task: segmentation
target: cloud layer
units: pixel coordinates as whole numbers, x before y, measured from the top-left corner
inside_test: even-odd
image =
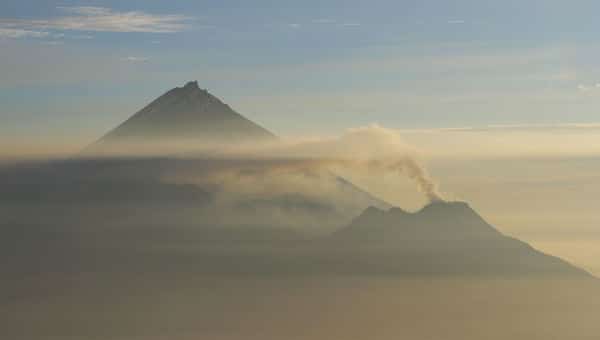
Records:
[[[146,140],[141,142],[134,140],[99,145],[97,149],[89,149],[85,157],[160,156],[180,155],[185,157],[216,160],[219,165],[224,161],[227,167],[217,170],[220,176],[232,171],[236,177],[260,174],[260,178],[283,174],[296,173],[313,178],[321,177],[332,172],[368,177],[390,175],[411,180],[428,201],[439,201],[443,199],[427,170],[417,159],[417,151],[403,140],[396,130],[388,129],[375,124],[349,129],[341,135],[313,138],[285,139],[264,143],[212,143],[208,140],[186,138],[175,140],[153,142]]]
[[[44,38],[51,34],[48,32],[30,30],[18,28],[4,28],[0,27],[0,38]]]
[[[182,15],[170,14],[161,15],[148,13],[140,11],[131,11],[119,12],[106,7],[79,6],[75,7],[56,7],[64,15],[48,19],[0,19],[0,37],[16,38],[27,37],[43,37],[50,35],[50,31],[118,32],[172,33],[182,31],[189,27],[187,23],[191,18]]]

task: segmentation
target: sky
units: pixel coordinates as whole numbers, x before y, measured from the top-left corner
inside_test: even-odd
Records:
[[[486,126],[496,124],[546,124],[595,122],[600,98],[600,67],[596,17],[600,4],[593,1],[532,0],[528,1],[330,1],[53,1],[7,0],[0,2],[0,135],[14,143],[36,144],[90,142],[169,89],[195,79],[203,86],[245,115],[281,135],[302,135],[338,132],[346,128],[377,122],[390,128]]]
[[[600,191],[599,134],[600,78],[599,2],[590,0],[507,0],[503,1],[469,0],[448,1],[408,0],[202,1],[56,1],[6,0],[0,1],[0,153],[33,153],[45,149],[79,150],[168,90],[194,80],[247,117],[281,136],[308,136],[338,134],[348,128],[376,124],[401,131],[406,141],[422,150],[441,189],[454,197],[470,201],[483,215],[502,230],[600,273],[598,219],[594,202]],[[387,200],[415,209],[422,202],[383,181],[357,181]]]

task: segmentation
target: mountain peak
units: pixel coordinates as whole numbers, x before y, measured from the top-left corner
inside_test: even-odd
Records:
[[[388,213],[392,215],[405,215],[409,214],[408,212],[401,208],[397,207],[390,207],[392,208],[388,209]]]
[[[197,80],[193,80],[195,81],[190,81],[185,84],[184,87],[186,89],[200,89],[198,84]]]
[[[482,275],[561,275],[589,277],[588,273],[557,258],[541,253],[522,241],[503,235],[483,219],[466,202],[450,202],[437,201],[412,214],[395,207],[386,211],[370,207],[348,225],[334,233],[330,239],[333,244],[328,244],[328,248],[343,247],[350,250],[349,257],[358,254],[378,254],[369,264],[373,266],[381,265],[399,272],[413,273],[463,273]]]
[[[177,93],[182,93],[199,95],[200,97],[204,97],[213,98],[220,102],[217,98],[210,94],[208,90],[200,88],[200,87],[197,80],[193,80],[195,81],[190,81],[186,83],[183,87],[177,87],[173,90]]]
[[[436,201],[427,205],[413,215],[425,224],[442,225],[451,226],[450,231],[456,234],[462,234],[466,236],[471,235],[489,235],[500,234],[497,230],[486,222],[468,203],[459,201]]]
[[[197,81],[189,81],[182,87],[173,88],[153,101],[100,139],[96,144],[92,145],[92,150],[98,150],[98,146],[109,144],[117,147],[143,144],[146,148],[150,142],[154,146],[166,142],[170,145],[178,144],[173,142],[196,140],[202,143],[227,143],[263,141],[276,139],[275,135],[235,111],[205,89],[200,88]]]
[[[179,87],[175,87],[149,104],[148,106],[158,107],[160,105],[173,105],[179,102],[187,103],[189,109],[194,110],[194,106],[201,106],[209,102],[224,106],[228,106],[222,102],[222,101],[212,94],[206,89],[201,88],[196,80],[190,81]]]
[[[381,216],[385,214],[385,211],[376,207],[372,206],[370,206],[362,212],[361,215],[362,216],[366,218],[374,216]]]
[[[365,238],[372,239],[386,239],[391,240],[395,238],[404,239],[410,238],[424,240],[480,239],[489,238],[495,238],[501,235],[496,229],[491,226],[465,202],[455,202],[437,201],[427,205],[417,212],[407,212],[399,208],[392,208],[386,211],[371,207],[366,210],[351,222],[349,226],[338,231],[338,235],[345,235],[357,239]]]
[[[443,201],[434,201],[425,206],[416,213],[421,214],[429,214],[433,213],[446,214],[462,214],[466,213],[477,214],[469,205],[468,203],[460,201]]]

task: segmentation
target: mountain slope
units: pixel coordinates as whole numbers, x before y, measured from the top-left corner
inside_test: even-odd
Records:
[[[175,88],[167,92],[139,111],[120,125],[102,137],[94,146],[130,143],[155,143],[184,141],[189,142],[190,140],[209,143],[227,143],[247,141],[266,141],[276,139],[275,135],[236,112],[230,107],[204,89],[199,89],[197,81],[189,82],[184,86]]]
[[[438,275],[531,276],[550,276],[591,277],[588,273],[556,257],[539,252],[526,243],[511,237],[505,236],[490,225],[465,203],[459,202],[434,202],[415,213],[409,213],[395,207],[386,211],[371,207],[366,210],[346,227],[333,234],[329,241],[329,247],[339,249],[338,256],[349,256],[343,262],[349,261],[369,267],[374,271],[417,274]]]
[[[363,205],[368,202],[368,206],[375,207],[381,209],[388,209],[392,208],[392,205],[361,188],[356,185],[348,180],[342,177],[334,175],[337,183],[337,187],[341,194],[347,197],[352,197],[357,204],[357,206]]]
[[[401,242],[411,242],[415,241],[432,242],[491,240],[497,239],[503,235],[489,225],[473,210],[464,202],[434,202],[415,213],[410,213],[398,208],[393,208],[386,211],[373,207],[367,209],[346,227],[338,231],[334,236],[341,239],[358,242],[372,241],[377,242],[390,242],[394,244]]]

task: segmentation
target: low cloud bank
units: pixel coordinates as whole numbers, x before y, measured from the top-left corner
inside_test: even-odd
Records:
[[[363,175],[378,176],[394,173],[414,181],[418,188],[426,197],[428,201],[441,201],[443,197],[425,167],[418,159],[416,149],[404,142],[398,132],[375,124],[368,126],[350,129],[340,136],[334,136],[277,141],[277,143],[221,146],[217,149],[213,149],[203,156],[237,161],[229,164],[229,170],[221,169],[217,176],[252,177],[272,177],[276,175],[296,173],[315,178],[327,174],[341,172],[359,173]]]

